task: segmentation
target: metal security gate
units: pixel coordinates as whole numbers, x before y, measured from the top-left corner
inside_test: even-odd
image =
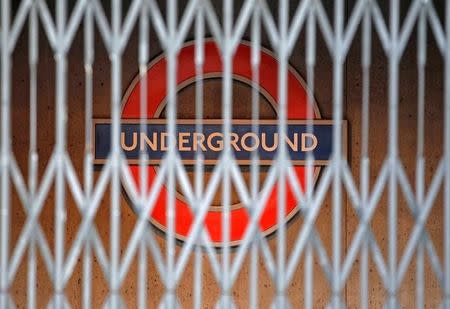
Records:
[[[257,308],[271,305],[277,308],[322,306],[345,307],[348,302],[363,308],[385,305],[393,309],[408,304],[450,307],[450,5],[423,0],[407,3],[391,0],[388,5],[373,0],[335,1],[332,5],[319,1],[304,0],[297,3],[250,0],[237,4],[231,1],[192,0],[181,4],[174,0],[159,5],[155,0],[135,0],[125,6],[119,0],[104,4],[97,0],[59,1],[25,0],[18,3],[2,0],[0,12],[1,81],[0,214],[0,308],[11,308],[18,304],[32,308],[44,306],[89,308],[100,303],[111,309],[127,305],[145,308],[157,303],[164,308],[185,307],[203,308],[208,301],[222,308],[237,306]],[[237,46],[244,37],[250,42],[253,83],[258,85],[262,40],[279,61],[277,80],[278,133],[285,134],[287,119],[287,82],[288,64],[300,41],[306,41],[303,57],[309,102],[322,90],[316,88],[315,67],[326,66],[331,75],[330,115],[333,121],[333,156],[314,185],[303,188],[293,172],[286,147],[281,142],[278,154],[260,187],[258,156],[255,151],[248,170],[250,181],[246,183],[232,153],[230,138],[232,111],[232,62]],[[140,78],[146,80],[152,42],[157,41],[167,58],[167,131],[169,135],[169,149],[153,182],[147,185],[145,151],[140,154],[140,186],[136,185],[120,147],[120,130],[123,87],[124,56],[131,37],[136,39],[131,52],[137,59]],[[195,114],[197,119],[203,119],[202,99],[205,36],[217,41],[223,65],[221,108],[225,146],[208,182],[203,179],[204,167],[202,153],[198,152],[193,169],[194,181],[190,182],[172,137],[176,131],[177,105],[177,54],[185,41],[194,39],[196,76]],[[94,171],[91,135],[96,86],[95,59],[99,49],[106,51],[110,64],[110,98],[108,107],[112,126],[111,152],[101,170]],[[352,159],[351,165],[360,167],[354,172],[344,154],[342,123],[345,113],[344,104],[350,95],[347,86],[348,55],[354,41],[358,42],[361,100],[353,103],[357,108],[354,125],[360,131],[351,142],[358,141],[360,155]],[[43,57],[54,57],[54,93],[48,94],[54,107],[54,140],[48,160],[42,161],[41,134],[48,124],[39,119],[39,106],[43,104],[38,84],[47,78],[39,68]],[[416,121],[411,130],[399,130],[403,117],[398,107],[402,101],[400,69],[403,55],[409,50],[416,51],[414,62],[408,63],[417,79],[414,101],[408,103]],[[240,246],[233,247],[229,244],[231,187],[236,186],[239,199],[247,210],[250,219]],[[221,183],[223,244],[220,249],[213,247],[203,217]],[[431,102],[427,96],[427,63],[432,40],[442,62],[442,100]],[[177,183],[192,210],[194,222],[185,241],[177,245],[175,233]],[[272,238],[264,238],[258,228],[261,211],[273,186],[278,190],[277,230]],[[148,215],[154,207],[162,185],[167,188],[166,233],[160,237],[148,223]],[[21,116],[13,110],[22,103],[14,100],[14,72],[19,69],[13,58],[22,55],[20,67],[26,69],[27,96],[25,112]],[[387,95],[386,112],[377,123],[371,122],[374,79],[383,80]],[[292,230],[285,221],[286,205],[283,197],[288,187],[293,191],[301,213],[294,239],[287,236]],[[371,156],[369,136],[387,123],[384,158],[376,164]],[[82,89],[74,88],[70,51],[81,44],[84,71]],[[426,156],[429,136],[425,131],[437,121],[442,151],[431,158]],[[124,230],[124,204],[121,198],[122,186],[126,188],[136,214],[132,229]],[[400,205],[405,206],[412,222],[403,243],[399,244]],[[323,240],[317,222],[330,204],[329,249]],[[27,149],[14,150],[18,140],[12,127],[15,122],[29,131]],[[79,91],[77,106],[83,106],[84,119],[71,118],[68,93]],[[387,75],[371,77],[374,52],[383,56]],[[178,287],[188,267],[192,291],[187,298],[180,299]],[[266,301],[259,282],[264,271],[274,289],[270,301]],[[82,156],[73,156],[68,149],[79,132],[83,132]],[[252,87],[252,117],[255,130],[258,126],[258,87]],[[146,83],[141,83],[141,127],[146,127]],[[236,296],[234,286],[246,262],[246,283],[239,286],[248,292]],[[353,233],[344,232],[347,210],[355,215]],[[398,150],[407,133],[415,143],[406,154]],[[102,276],[106,287],[99,301],[94,276]],[[96,221],[102,203],[107,205],[109,214],[105,223]],[[306,166],[308,182],[312,184],[314,157],[308,156]],[[136,276],[132,293],[124,292],[130,271]],[[371,222],[375,214],[384,205],[386,211],[383,221]],[[434,282],[433,299],[427,299],[426,279]],[[428,118],[426,110],[431,105],[441,105],[441,111]],[[401,292],[406,276],[412,280],[414,288]],[[412,158],[414,163],[410,178],[403,162]],[[323,293],[318,296],[317,276],[324,277]],[[78,133],[69,135],[69,125],[78,120]],[[436,210],[441,221],[428,222],[430,214]],[[50,217],[40,215],[50,199]],[[162,288],[155,292],[151,271]],[[52,55],[42,55],[42,45],[48,45]],[[319,56],[325,52],[330,60],[324,64]],[[378,288],[382,292],[377,300],[372,299]],[[47,220],[51,220],[50,233],[45,231]],[[38,285],[44,280],[51,282],[46,288]],[[75,217],[76,222],[68,229],[68,222]],[[99,234],[99,229],[107,230],[105,238]],[[308,120],[308,130],[312,131],[312,120]],[[353,289],[347,285],[353,275]],[[211,276],[206,278],[202,275],[207,269]],[[377,237],[382,229],[387,237]],[[21,291],[13,290],[15,285],[23,287]],[[208,294],[213,285],[217,293]]]

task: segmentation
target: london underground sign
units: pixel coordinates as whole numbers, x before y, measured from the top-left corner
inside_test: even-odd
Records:
[[[261,51],[259,85],[260,92],[273,106],[275,113],[273,119],[263,119],[258,122],[259,128],[258,132],[253,132],[250,119],[233,119],[230,136],[231,148],[239,165],[249,165],[252,152],[257,151],[260,159],[259,165],[271,165],[281,143],[286,143],[288,154],[298,179],[302,187],[306,186],[304,162],[308,153],[314,153],[317,174],[320,165],[326,165],[330,157],[332,148],[332,121],[320,120],[320,114],[315,103],[312,107],[314,112],[313,131],[307,133],[307,92],[300,78],[292,68],[288,69],[287,84],[287,128],[285,136],[279,136],[276,118],[278,61],[266,50]],[[136,79],[130,86],[123,100],[121,135],[121,147],[128,161],[130,171],[136,183],[139,184],[139,154],[142,149],[148,153],[148,167],[149,185],[158,173],[158,165],[168,150],[166,121],[163,117],[167,93],[167,63],[165,57],[159,57],[149,65],[147,77],[147,132],[141,132],[140,121],[140,80]],[[206,165],[215,165],[224,146],[222,127],[222,119],[203,119],[203,132],[196,132],[195,119],[178,119],[175,139],[178,152],[185,165],[195,164],[195,153],[200,150],[204,156]],[[94,164],[103,164],[111,149],[111,121],[107,119],[94,119]],[[185,87],[195,82],[196,72],[194,59],[195,55],[195,46],[189,42],[179,51],[178,58],[177,85]],[[251,47],[242,42],[237,48],[233,61],[233,80],[246,81],[251,85],[252,74],[251,61]],[[237,201],[230,209],[230,242],[237,245],[242,239],[250,219],[246,209]],[[176,202],[175,234],[180,241],[186,238],[194,218],[191,208],[179,193]],[[259,222],[261,232],[266,236],[277,229],[277,184],[275,184],[268,198]],[[219,51],[213,41],[206,41],[204,46],[205,58],[203,73],[205,77],[221,77],[223,68]],[[204,223],[213,243],[220,246],[222,239],[222,212],[220,207],[211,207],[205,218]],[[153,210],[149,215],[150,222],[161,230],[166,231],[167,190],[163,186]],[[286,204],[286,220],[292,218],[298,210],[297,201],[288,185],[285,198]]]
[[[307,153],[314,153],[315,164],[325,165],[331,152],[331,137],[332,125],[327,121],[315,121],[314,133],[308,133],[305,120],[292,120],[287,122],[287,129],[286,136],[280,138],[276,120],[259,120],[259,132],[252,132],[252,124],[250,120],[233,120],[230,136],[230,142],[237,164],[249,165],[252,151],[258,151],[260,165],[270,165],[274,159],[280,144],[286,142],[288,153],[293,165],[304,164]],[[222,120],[203,120],[203,132],[196,132],[196,125],[194,120],[178,120],[175,139],[177,149],[183,162],[187,164],[194,164],[197,151],[202,150],[205,164],[216,164],[224,147],[224,135],[222,131]],[[147,132],[141,132],[140,119],[130,120],[125,120],[121,128],[121,146],[129,164],[138,164],[140,151],[146,151],[149,159],[148,164],[159,164],[168,150],[168,134],[166,130],[166,121],[162,119],[147,120]],[[95,150],[95,157],[98,163],[107,158],[111,147],[111,126],[110,121],[98,120],[95,124],[96,145]]]

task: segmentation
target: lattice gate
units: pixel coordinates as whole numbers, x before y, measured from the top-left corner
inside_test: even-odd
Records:
[[[0,141],[0,308],[49,306],[60,307],[152,307],[247,307],[360,307],[439,306],[450,309],[450,4],[424,0],[379,2],[374,0],[334,1],[303,0],[298,3],[265,0],[229,1],[190,0],[186,2],[145,0],[101,2],[97,0],[60,1],[24,0],[18,3],[2,0],[0,8],[1,86]],[[261,185],[258,153],[253,154],[247,170],[238,167],[230,144],[233,110],[233,58],[237,47],[244,38],[251,48],[252,84],[258,85],[262,45],[271,50],[279,62],[276,80],[278,134],[286,133],[288,92],[286,79],[291,59],[308,84],[308,102],[318,99],[319,105],[332,119],[333,152],[329,164],[323,168],[315,186],[303,186],[295,174],[283,142]],[[224,150],[206,182],[202,151],[199,150],[190,169],[183,164],[173,138],[178,126],[177,56],[185,41],[193,40],[195,51],[195,118],[203,119],[203,91],[204,48],[206,36],[217,43],[222,62],[221,97],[217,99],[217,109],[221,109]],[[120,131],[123,93],[136,70],[141,80],[147,80],[147,64],[160,51],[167,57],[167,103],[165,112],[170,146],[154,180],[147,185],[146,172],[147,153],[139,154],[140,185],[136,184],[121,149]],[[100,115],[111,119],[111,151],[103,166],[94,169],[92,129],[93,118]],[[203,220],[217,190],[221,191],[223,243],[219,249],[213,246]],[[234,247],[229,243],[232,188],[250,217],[240,244]],[[278,191],[277,228],[272,238],[264,238],[257,225],[273,186]],[[179,189],[192,211],[193,223],[183,243],[175,238],[176,199]],[[167,191],[166,232],[159,236],[147,221],[163,186]],[[289,188],[293,192],[300,211],[294,223],[287,225],[284,194]],[[250,99],[252,127],[258,129],[259,109],[257,99],[259,89],[255,85]],[[141,83],[141,128],[147,127],[146,96],[148,83]],[[306,181],[312,184],[314,156],[306,157]],[[348,119],[351,130],[349,146],[344,144],[342,121]],[[329,83],[318,80],[316,73],[329,72]],[[360,83],[354,85],[349,74],[358,73]],[[98,73],[97,61],[111,64]],[[327,103],[319,98],[326,90],[330,92]],[[128,202],[121,196],[123,186],[127,191]],[[313,131],[312,120],[307,120],[307,130]],[[127,202],[133,203],[135,217],[130,211]],[[412,84],[401,84],[412,77]],[[101,91],[104,82],[111,86]],[[385,146],[374,150],[373,144]]]

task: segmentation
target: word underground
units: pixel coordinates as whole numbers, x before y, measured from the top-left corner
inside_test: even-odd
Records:
[[[312,132],[308,132],[306,125],[303,121],[289,121],[284,135],[279,135],[277,122],[265,121],[259,124],[258,132],[254,132],[250,121],[241,120],[232,124],[230,135],[230,146],[238,163],[246,165],[251,158],[251,153],[257,151],[261,164],[269,165],[280,148],[281,143],[285,143],[287,152],[293,164],[299,165],[304,163],[307,154],[312,154],[316,161],[327,161],[331,153],[332,141],[331,142],[332,124],[315,120]],[[177,123],[175,136],[173,140],[182,160],[188,163],[195,158],[196,152],[201,151],[207,164],[214,164],[219,158],[225,147],[225,138],[220,121],[209,121],[202,125],[202,131],[198,132],[194,121],[185,120],[181,123]],[[150,164],[158,164],[167,152],[169,148],[169,136],[166,123],[160,120],[149,121],[145,132],[141,132],[141,127],[138,120],[134,121],[128,120],[121,125],[120,137],[121,147],[130,164],[135,163],[142,151],[147,152]],[[110,151],[111,139],[111,124],[105,121],[95,123],[95,158],[97,162],[106,159]]]

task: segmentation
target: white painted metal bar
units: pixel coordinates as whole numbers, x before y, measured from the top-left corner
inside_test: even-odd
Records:
[[[370,15],[370,10],[367,6],[364,12],[362,29],[363,33],[361,48],[362,52],[361,62],[363,74],[362,89],[361,133],[361,152],[360,175],[360,191],[361,209],[367,204],[369,192],[370,164],[370,160],[368,151],[369,143],[369,137],[370,119],[369,115],[370,107],[370,79],[371,53],[371,37],[372,27]],[[360,261],[360,281],[361,285],[360,290],[360,305],[362,309],[368,309],[369,279],[369,274],[368,264],[369,260],[368,243],[368,237],[364,237],[363,243],[361,248]],[[363,215],[366,209],[362,209]]]
[[[307,35],[306,40],[307,44],[306,51],[307,81],[307,109],[306,113],[307,119],[307,131],[309,134],[313,134],[313,120],[315,117],[313,107],[315,103],[314,95],[315,83],[315,74],[314,74],[316,62],[316,20],[315,9],[311,8],[309,12],[307,22]],[[305,256],[304,271],[304,288],[305,308],[313,308],[313,295],[314,291],[313,280],[314,273],[313,264],[314,259],[313,252],[313,245],[320,248],[318,251],[319,255],[319,258],[324,255],[319,254],[323,251],[321,245],[316,246],[320,238],[314,230],[307,245]],[[308,211],[308,206],[312,200],[314,189],[313,190],[314,176],[314,154],[310,152],[307,153],[306,174],[306,183],[307,187],[303,190],[306,191],[305,211]],[[318,241],[314,241],[316,238]]]
[[[281,0],[277,6],[264,0],[244,0],[240,8],[231,0],[224,1],[221,15],[216,12],[216,4],[209,0],[189,0],[179,13],[179,2],[170,0],[163,11],[156,0],[133,0],[125,11],[121,0],[111,1],[111,14],[106,14],[100,1],[77,0],[70,10],[66,0],[56,1],[55,10],[43,0],[22,0],[14,9],[9,0],[1,0],[0,23],[0,309],[12,307],[15,301],[10,291],[22,265],[26,265],[27,308],[35,308],[40,302],[37,286],[41,260],[54,287],[47,305],[60,308],[69,306],[65,289],[78,264],[82,264],[81,299],[83,308],[93,307],[94,268],[100,267],[108,285],[107,308],[118,308],[124,305],[120,288],[136,262],[136,305],[141,308],[149,307],[149,261],[154,263],[164,290],[160,304],[164,308],[180,307],[177,288],[188,266],[193,265],[192,306],[200,309],[205,303],[203,272],[208,266],[220,291],[217,301],[218,308],[237,307],[232,291],[245,263],[249,261],[248,299],[238,301],[252,308],[263,306],[259,281],[260,259],[275,287],[274,307],[284,308],[290,305],[287,292],[299,271],[304,280],[303,293],[305,308],[313,308],[315,299],[314,276],[319,266],[330,286],[329,307],[339,308],[345,305],[348,281],[359,256],[359,306],[368,309],[371,295],[370,258],[387,292],[387,308],[400,307],[399,293],[407,271],[415,260],[415,301],[418,308],[427,306],[425,278],[433,275],[442,290],[442,308],[450,307],[450,4],[440,17],[433,1],[415,0],[402,9],[399,0],[391,0],[388,4],[372,0],[356,0],[351,10],[343,0],[333,2],[302,0],[290,10],[288,0]],[[310,152],[306,155],[305,179],[298,179],[289,160],[286,143],[280,143],[276,159],[268,169],[265,181],[260,186],[260,158],[258,152],[252,152],[248,183],[236,162],[231,146],[234,54],[243,37],[250,37],[252,131],[259,132],[260,107],[261,49],[265,38],[278,59],[277,92],[277,134],[286,134],[289,60],[300,40],[306,39],[305,57],[307,90],[307,132],[313,133],[314,98],[319,35],[323,39],[332,61],[332,90],[333,156],[314,185],[314,158]],[[135,181],[121,150],[120,139],[122,100],[122,55],[136,31],[138,35],[137,51],[140,86],[140,131],[147,131],[147,97],[152,86],[147,75],[151,43],[157,42],[167,60],[167,126],[169,150],[152,182],[148,179],[147,151],[139,152],[139,185]],[[194,179],[192,184],[176,147],[178,53],[189,35],[195,38],[195,131],[203,133],[205,41],[209,32],[218,46],[223,71],[221,107],[223,120],[224,152],[205,184],[205,158],[200,146],[195,156]],[[417,144],[413,186],[408,178],[400,155],[399,122],[400,62],[412,37],[417,37]],[[444,63],[443,154],[430,182],[426,182],[425,169],[437,163],[426,157],[426,86],[428,31],[435,41]],[[83,181],[79,180],[68,149],[68,75],[69,51],[79,30],[83,30],[85,83]],[[111,151],[95,182],[93,160],[92,119],[94,115],[94,55],[98,44],[104,44],[111,66]],[[371,185],[371,133],[378,128],[370,123],[372,49],[376,47],[373,31],[378,38],[388,62],[388,151]],[[29,130],[28,169],[19,165],[12,148],[15,138],[12,130],[12,62],[26,22],[28,22]],[[345,63],[359,32],[361,37],[362,98],[361,103],[361,159],[356,162],[344,162],[342,141],[345,100]],[[38,179],[39,114],[38,61],[40,49],[46,39],[55,59],[55,149]],[[160,247],[148,219],[164,185],[167,189],[167,228],[164,247]],[[222,194],[222,249],[215,250],[205,222],[212,200],[219,189]],[[232,185],[248,215],[248,223],[239,246],[231,248],[231,203]],[[193,215],[192,225],[184,241],[177,250],[175,201],[177,183]],[[121,250],[121,189],[123,185],[135,207],[137,219],[126,245]],[[258,227],[268,199],[275,185],[277,189],[277,230],[273,240],[266,239]],[[289,189],[295,197],[302,222],[289,256],[287,248],[286,195]],[[315,223],[329,193],[332,198],[332,250],[324,245]],[[438,246],[427,229],[427,222],[440,190],[443,194],[442,246]],[[109,255],[105,249],[94,219],[105,195],[110,195]],[[55,190],[53,248],[49,246],[39,219],[53,185]],[[414,225],[402,253],[398,231],[400,193],[414,220]],[[382,243],[371,224],[385,191],[387,195],[387,240]],[[66,224],[69,193],[82,219],[71,244],[67,245]],[[13,188],[26,216],[17,240],[12,240]],[[350,204],[359,221],[352,239],[344,239],[345,202]],[[355,178],[349,164],[359,164],[359,179]],[[95,42],[94,31],[99,32],[102,43]],[[383,258],[382,245],[387,245],[387,259]],[[150,39],[150,26],[157,36]],[[40,26],[45,37],[38,36]],[[432,268],[427,274],[427,260]],[[437,249],[443,250],[441,261]]]
[[[176,80],[177,74],[177,52],[176,47],[168,43],[167,48],[167,113],[168,151],[167,198],[166,220],[167,224],[166,245],[166,267],[168,279],[166,283],[166,290],[164,308],[174,308],[176,303],[175,296],[175,282],[169,279],[175,277],[175,215],[175,200],[176,170],[175,162],[176,156],[175,139],[177,112]],[[175,40],[176,34],[176,27],[178,15],[178,6],[177,2],[173,0],[169,0],[167,4],[170,8],[167,12],[167,34],[168,42]]]
[[[1,125],[0,157],[0,232],[0,308],[6,308],[9,301],[8,292],[9,287],[8,283],[10,240],[10,184],[8,163],[11,151],[10,122],[10,108],[11,104],[10,100],[11,74],[11,56],[8,48],[9,44],[10,22],[10,0],[3,0],[1,4],[1,36],[2,44],[0,64],[1,66],[1,91],[0,112]]]
[[[148,3],[135,1],[140,4],[138,7],[140,11],[139,18],[139,44],[138,53],[139,65],[140,87],[140,128],[141,132],[147,132],[147,120],[146,122],[148,111],[147,106],[148,84],[147,64],[149,60],[149,22],[147,4]],[[137,306],[142,309],[147,307],[147,288],[148,284],[147,280],[148,276],[147,263],[148,265],[147,248],[144,237],[142,234],[139,246],[139,255],[137,283],[138,288],[137,297]],[[148,153],[141,148],[139,155],[139,166],[140,186],[139,190],[140,194],[140,204],[138,207],[141,209],[145,208],[145,198],[148,193],[148,167],[146,163],[148,160]],[[128,42],[129,32],[126,37]],[[124,38],[122,34],[122,42]]]
[[[221,215],[221,239],[223,244],[222,249],[221,266],[222,276],[220,284],[221,290],[221,297],[218,302],[220,308],[231,308],[230,298],[231,294],[230,275],[230,234],[231,230],[230,225],[231,178],[229,168],[232,158],[230,139],[232,111],[232,69],[233,59],[231,42],[232,36],[233,0],[225,0],[223,3],[223,32],[222,59],[223,72],[222,85],[222,115],[223,123],[222,128],[224,139],[223,156],[223,163],[227,168],[223,169],[222,180],[222,203],[223,211]]]
[[[200,8],[197,12],[195,18],[195,67],[196,73],[195,96],[196,132],[203,133],[203,107],[204,95],[203,78],[204,54],[205,21],[203,8]],[[202,249],[200,245],[195,245],[194,279],[193,292],[194,296],[193,303],[193,307],[197,309],[202,308],[202,292],[203,288],[202,279]],[[196,153],[196,160],[194,169],[195,177],[195,198],[200,201],[204,192],[204,155],[199,146]],[[198,215],[198,209],[195,209],[195,214]],[[197,144],[200,141],[192,141]]]
[[[84,188],[86,199],[90,199],[92,195],[93,185],[93,157],[92,153],[93,147],[91,137],[92,128],[91,121],[93,113],[93,75],[94,49],[94,13],[92,3],[88,4],[84,18],[84,56],[85,88],[85,145],[84,168]],[[91,242],[87,241],[85,245],[83,260],[83,286],[82,305],[84,309],[91,308],[92,292],[92,255]],[[88,203],[84,205],[87,207]]]
[[[30,78],[30,126],[29,163],[29,175],[28,182],[30,201],[27,202],[31,209],[33,202],[38,180],[37,175],[38,163],[37,144],[37,67],[39,50],[38,52],[38,22],[37,9],[35,4],[33,4],[30,12],[29,29],[29,56]],[[27,304],[30,309],[36,307],[36,271],[37,267],[36,258],[36,250],[35,237],[33,237],[29,245],[28,268],[28,278],[27,287],[28,291],[27,300]]]
[[[114,309],[119,308],[120,301],[119,280],[120,256],[120,222],[121,218],[120,191],[120,172],[122,156],[121,157],[120,136],[120,129],[121,123],[120,119],[121,109],[121,77],[122,73],[121,66],[121,53],[119,44],[120,40],[122,15],[122,5],[120,0],[116,0],[111,3],[111,43],[109,52],[109,56],[111,60],[111,117],[112,121],[111,142],[111,179],[110,190],[111,190],[110,199],[110,269],[109,294],[107,302],[108,306]]]
[[[444,298],[442,303],[444,308],[450,308],[450,189],[449,191],[450,183],[450,3],[446,2],[445,37],[446,35],[445,54],[445,62],[444,101],[444,131],[443,138],[445,169],[445,178],[444,182],[446,190],[444,192],[444,251]]]
[[[278,172],[277,195],[277,224],[276,269],[277,273],[275,285],[276,295],[273,304],[277,307],[288,307],[285,297],[286,289],[285,271],[286,261],[286,224],[285,220],[286,212],[286,176],[285,169],[287,157],[287,148],[286,143],[280,143],[277,155],[277,159],[280,165]],[[288,12],[289,8],[287,0],[283,0],[279,2],[278,13],[279,43],[276,50],[278,61],[278,76],[277,80],[278,98],[278,125],[277,129],[279,136],[285,136],[287,131],[286,129],[287,107],[287,77],[288,55],[287,49],[288,27]]]
[[[68,117],[67,104],[67,57],[65,53],[62,40],[66,29],[67,4],[65,0],[61,0],[56,5],[56,33],[58,42],[56,44],[57,48],[55,60],[56,64],[56,71],[55,75],[56,87],[56,93],[55,134],[56,138],[55,153],[56,164],[55,177],[55,203],[54,226],[54,232],[55,246],[54,250],[55,254],[54,272],[55,280],[53,283],[54,293],[54,297],[51,301],[55,308],[61,308],[64,304],[64,287],[63,280],[65,241],[66,237],[65,233],[65,225],[67,213],[66,210],[66,187],[64,171],[67,147],[67,121]]]
[[[340,0],[335,3],[334,10],[334,28],[333,78],[333,146],[332,159],[335,161],[333,179],[333,194],[332,211],[333,217],[332,221],[333,241],[332,251],[333,261],[333,273],[332,296],[331,302],[334,308],[340,307],[341,303],[341,287],[340,283],[342,239],[342,232],[341,228],[342,220],[342,205],[341,170],[339,167],[342,163],[342,130],[343,106],[343,64],[345,56],[343,49],[344,3]]]
[[[257,7],[252,17],[251,24],[251,55],[252,77],[252,132],[259,132],[259,93],[260,91],[259,84],[261,53],[261,11]],[[259,291],[258,282],[258,277],[259,243],[257,239],[254,239],[251,246],[249,284],[249,308],[258,308],[258,295]],[[250,171],[251,175],[250,186],[251,187],[250,192],[253,206],[250,212],[253,216],[256,211],[255,205],[258,198],[260,177],[259,153],[255,151],[251,155],[251,164]]]
[[[418,74],[418,90],[417,129],[417,147],[416,170],[416,198],[418,206],[423,205],[424,201],[424,193],[425,185],[424,181],[425,175],[424,143],[425,129],[425,77],[426,53],[426,5],[421,3],[418,24],[417,58]],[[425,303],[424,298],[424,283],[425,279],[424,272],[424,263],[425,237],[423,237],[421,242],[418,247],[417,253],[416,270],[416,300],[417,308],[424,308]]]

